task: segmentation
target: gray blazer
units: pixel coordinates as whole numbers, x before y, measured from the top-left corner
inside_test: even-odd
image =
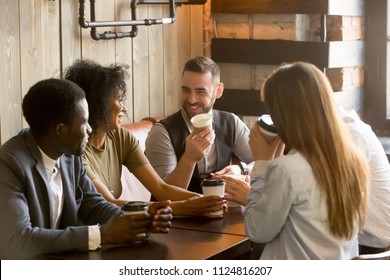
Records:
[[[87,176],[80,157],[71,155],[62,155],[60,159],[60,166],[63,184],[64,205],[60,221],[59,229],[53,229],[52,221],[51,199],[48,191],[50,187],[40,151],[29,129],[25,129],[0,147],[0,259],[28,259],[40,254],[53,253],[70,250],[88,250],[88,225],[93,225],[99,223],[103,224],[112,216],[121,212],[119,207],[106,201],[96,190],[93,184]]]

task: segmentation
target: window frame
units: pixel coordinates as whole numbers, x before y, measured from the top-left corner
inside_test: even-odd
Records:
[[[386,114],[387,100],[386,96],[388,93],[390,99],[390,92],[387,92],[387,77],[388,73],[387,64],[387,45],[389,44],[387,30],[387,10],[389,0],[382,0],[370,1],[366,0],[365,5],[365,80],[364,84],[363,113],[364,120],[372,126],[373,130],[380,134],[388,134],[390,131],[390,119],[387,119]]]

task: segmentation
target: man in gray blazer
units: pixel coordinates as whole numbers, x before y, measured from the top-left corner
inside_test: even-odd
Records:
[[[145,235],[138,233],[153,232],[167,233],[169,229],[172,217],[169,201],[159,202],[149,206],[149,213],[126,216],[120,215],[121,211],[120,207],[106,201],[95,189],[85,172],[80,156],[84,150],[91,129],[88,123],[88,107],[83,90],[72,82],[58,79],[47,79],[33,85],[23,99],[23,113],[30,128],[24,130],[0,147],[0,259],[21,259],[36,258],[38,255],[73,250],[85,251],[94,250],[105,244],[123,244],[146,239]]]

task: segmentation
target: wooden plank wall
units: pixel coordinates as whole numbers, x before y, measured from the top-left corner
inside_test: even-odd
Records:
[[[184,5],[176,9],[176,22],[169,25],[140,26],[138,34],[135,38],[125,38],[114,40],[103,40],[95,41],[90,38],[90,29],[81,29],[78,24],[78,0],[0,0],[0,8],[3,14],[0,20],[0,59],[0,82],[1,86],[0,97],[0,140],[1,144],[17,133],[22,127],[26,127],[21,111],[22,98],[31,86],[39,80],[52,77],[63,77],[64,70],[77,59],[92,59],[99,63],[106,65],[114,63],[126,64],[130,66],[130,76],[127,82],[127,92],[128,122],[137,121],[145,117],[167,115],[179,109],[178,94],[181,78],[181,70],[186,60],[195,55],[203,54],[203,5],[190,6]],[[130,0],[96,0],[96,20],[130,20]],[[154,18],[169,17],[168,5],[138,5],[137,18]],[[89,1],[86,1],[86,19],[90,21],[89,12]],[[132,27],[117,27],[117,30],[128,31]],[[98,28],[100,33],[109,28]]]

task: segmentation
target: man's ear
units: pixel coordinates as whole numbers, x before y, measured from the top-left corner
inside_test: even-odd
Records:
[[[218,84],[216,90],[216,99],[217,99],[221,98],[224,90],[224,85],[222,82]]]
[[[66,131],[67,127],[64,123],[59,123],[55,125],[55,134],[59,136],[61,135]]]

